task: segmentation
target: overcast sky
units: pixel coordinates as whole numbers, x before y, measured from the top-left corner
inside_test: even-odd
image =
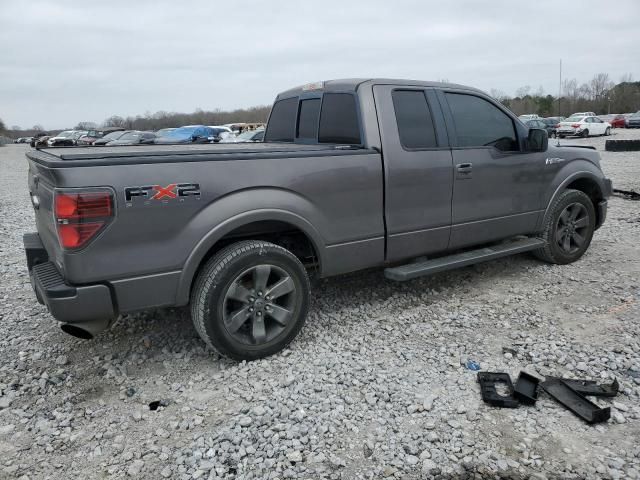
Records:
[[[134,115],[161,110],[187,112],[197,109],[230,109],[269,104],[280,90],[317,80],[350,77],[387,77],[453,81],[489,90],[493,88],[512,94],[524,84],[556,94],[558,90],[558,61],[563,59],[563,76],[586,83],[597,72],[607,72],[616,83],[625,72],[640,80],[640,0],[577,0],[571,1],[473,0],[447,1],[369,0],[358,2],[341,0],[305,1],[178,1],[0,0],[0,117],[7,126],[18,125],[26,129],[38,123],[49,129],[72,126],[81,121],[101,122],[110,115]]]

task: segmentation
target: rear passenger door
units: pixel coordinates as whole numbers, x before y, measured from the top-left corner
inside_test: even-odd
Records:
[[[376,85],[373,90],[381,135],[385,174],[385,215],[387,231],[387,261],[395,261],[445,250],[448,246],[451,222],[451,201],[453,176],[452,159],[441,110],[434,90],[422,87],[410,87],[387,85]]]
[[[537,221],[543,207],[543,190],[547,181],[544,169],[546,153],[521,151],[523,143],[519,138],[513,117],[487,97],[469,91],[438,91],[441,100],[451,140],[454,169],[454,180],[452,210],[452,227],[449,248],[454,249],[493,241],[520,234],[532,233],[535,229]]]

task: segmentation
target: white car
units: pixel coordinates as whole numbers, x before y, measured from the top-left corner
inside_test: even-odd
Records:
[[[524,114],[517,117],[521,120],[525,121],[526,120],[539,119],[543,118],[536,114]]]
[[[582,116],[580,117],[594,116],[592,117],[598,116],[593,112],[578,112],[573,114],[572,113],[571,117]]]
[[[558,137],[563,138],[566,136],[576,136],[587,137],[591,135],[610,135],[612,125],[595,116],[571,116],[558,124],[556,131]]]

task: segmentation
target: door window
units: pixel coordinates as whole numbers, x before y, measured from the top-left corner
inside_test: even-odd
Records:
[[[423,91],[413,90],[396,90],[392,92],[392,97],[400,142],[405,149],[416,149],[433,148],[437,147],[437,143],[436,136],[430,109]]]
[[[519,150],[515,129],[512,119],[500,109],[486,100],[476,96],[467,94],[445,93],[453,118],[457,136],[457,143],[459,147],[481,147],[492,146],[503,151],[515,151]]]

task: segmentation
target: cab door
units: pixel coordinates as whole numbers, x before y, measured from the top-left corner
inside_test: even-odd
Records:
[[[453,173],[452,168],[452,158],[441,110],[434,90],[419,86],[375,85],[374,95],[382,143],[382,152],[385,175],[385,216],[387,231],[387,247],[386,260],[391,262],[447,250],[451,225],[451,208]]]
[[[543,193],[549,179],[545,167],[546,152],[525,152],[513,118],[500,106],[480,93],[453,90],[438,92],[446,117],[451,139],[454,170],[451,238],[449,249],[455,249],[489,242],[521,234],[533,233],[542,212],[544,198]]]

